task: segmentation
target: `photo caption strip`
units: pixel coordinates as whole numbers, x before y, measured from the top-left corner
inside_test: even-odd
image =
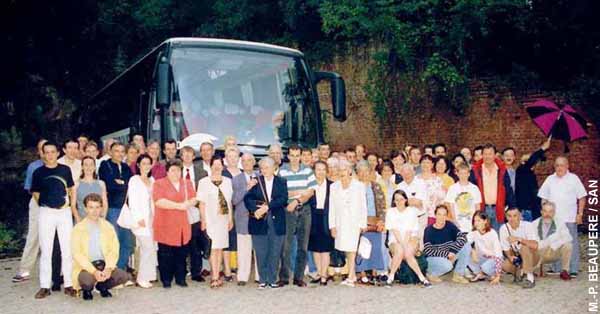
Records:
[[[588,238],[587,253],[588,265],[587,269],[588,293],[588,312],[598,312],[599,308],[598,303],[599,296],[598,295],[599,291],[598,280],[599,282],[598,269],[599,242],[598,239],[599,220],[598,207],[598,180],[588,180],[587,189],[588,189],[587,204],[587,211],[588,215],[587,220]]]

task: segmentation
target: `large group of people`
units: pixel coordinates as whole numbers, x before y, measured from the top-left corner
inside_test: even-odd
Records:
[[[101,158],[99,145],[84,136],[60,145],[41,139],[37,146],[40,158],[29,165],[24,188],[30,193],[28,234],[19,270],[13,282],[29,280],[39,252],[39,289],[34,298],[44,298],[64,287],[65,294],[91,300],[94,288],[103,297],[110,297],[112,287],[135,285],[141,288],[152,288],[159,280],[163,288],[170,288],[174,279],[176,286],[187,287],[187,277],[216,289],[234,281],[240,286],[248,285],[252,277],[260,289],[315,285],[325,286],[338,276],[343,286],[376,285],[390,287],[396,283],[416,283],[426,287],[441,282],[446,274],[452,273],[451,282],[468,285],[482,280],[497,285],[503,273],[512,274],[514,282],[525,288],[534,288],[536,275],[557,274],[563,281],[576,277],[579,269],[577,225],[582,223],[586,192],[579,177],[569,171],[569,160],[562,155],[554,161],[555,172],[546,178],[539,189],[534,168],[551,144],[546,140],[536,152],[522,155],[520,165],[516,161],[516,150],[510,147],[498,152],[493,144],[461,149],[451,157],[443,143],[421,147],[412,145],[393,151],[384,158],[361,145],[335,152],[325,143],[314,149],[293,144],[287,147],[287,156],[279,144],[273,144],[259,161],[249,152],[242,153],[232,137],[218,151],[211,142],[177,148],[176,141],[168,140],[162,144],[154,140],[147,143],[142,135],[136,133],[129,144],[107,139],[103,144]]]

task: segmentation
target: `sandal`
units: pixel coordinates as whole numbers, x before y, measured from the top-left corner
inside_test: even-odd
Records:
[[[485,280],[486,276],[484,274],[480,273],[479,272],[476,276],[471,279],[470,278],[470,282],[476,282]]]
[[[212,280],[211,280],[210,284],[210,288],[213,289],[220,287],[219,282],[219,280],[218,279],[214,279]]]

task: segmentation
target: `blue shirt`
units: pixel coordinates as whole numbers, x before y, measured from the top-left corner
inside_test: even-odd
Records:
[[[26,171],[26,175],[24,185],[24,189],[29,192],[31,188],[32,184],[33,172],[39,168],[44,165],[42,161],[43,160],[38,159],[30,163],[29,164]]]
[[[367,216],[371,217],[373,216],[377,216],[375,202],[375,196],[372,188],[370,184],[366,186],[366,190],[367,210]]]

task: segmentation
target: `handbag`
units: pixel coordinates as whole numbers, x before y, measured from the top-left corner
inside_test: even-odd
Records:
[[[330,254],[330,267],[339,268],[343,268],[346,264],[346,258],[345,253],[336,249],[334,249]]]
[[[361,235],[359,239],[358,249],[357,252],[357,256],[359,256],[363,259],[369,259],[371,254],[372,249],[372,245],[371,241],[367,238],[365,236]]]
[[[128,203],[128,191],[126,197],[123,207],[121,209],[119,216],[117,220],[117,224],[121,227],[127,229],[132,229],[136,227],[138,223],[134,221],[133,216],[129,207],[127,203]]]
[[[208,235],[206,230],[201,230],[200,234],[199,243],[199,250],[203,259],[209,259],[211,254],[212,241],[210,237]]]

